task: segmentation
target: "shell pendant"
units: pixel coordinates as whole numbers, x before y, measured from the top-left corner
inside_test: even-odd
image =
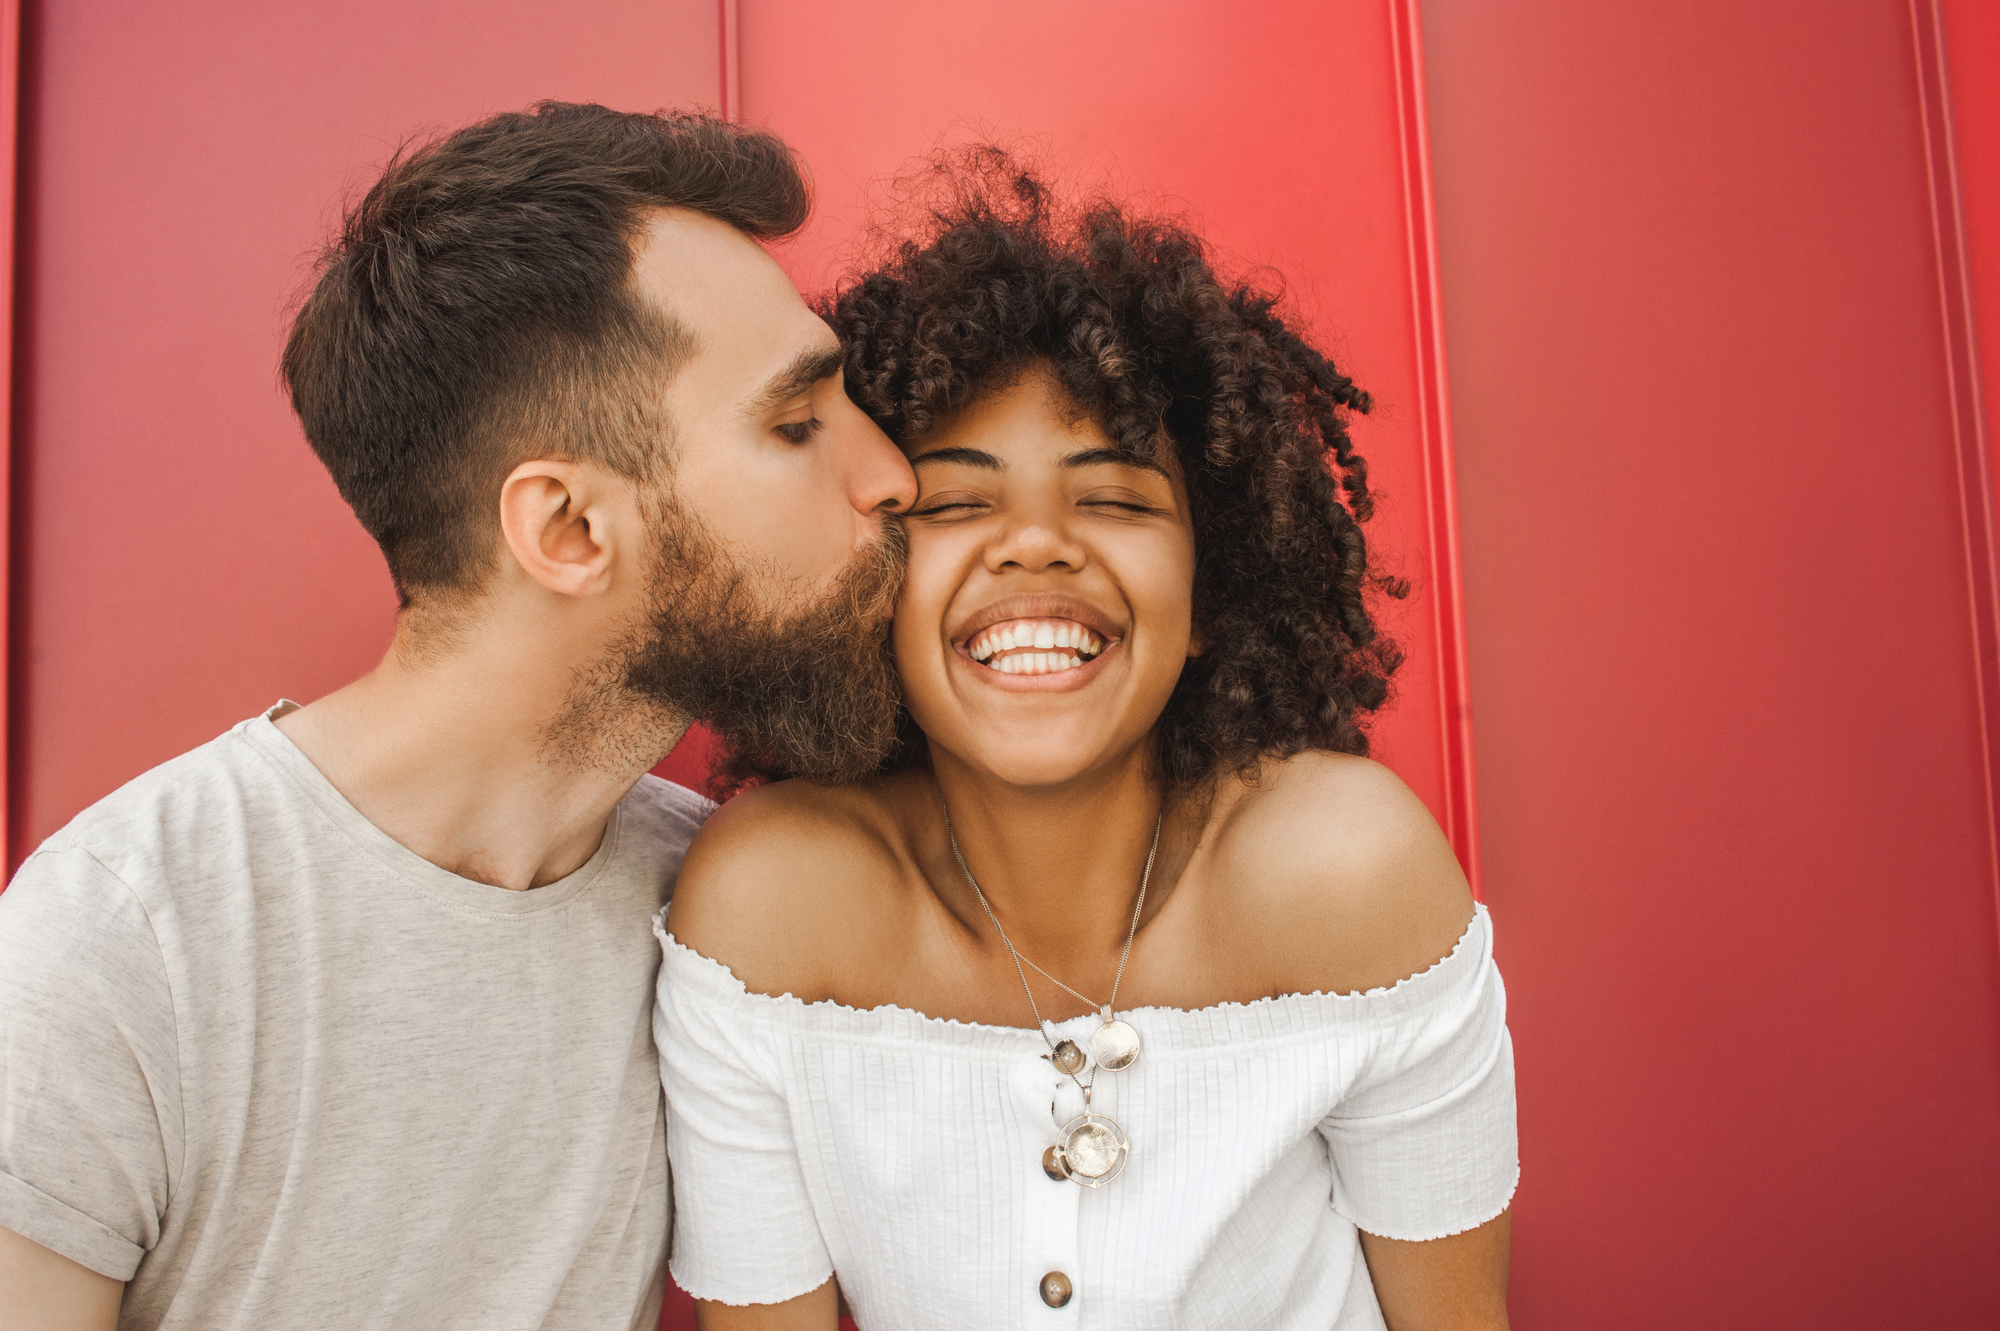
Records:
[[[1100,1188],[1121,1173],[1129,1156],[1130,1143],[1122,1128],[1108,1116],[1085,1109],[1085,1113],[1072,1119],[1060,1129],[1056,1144],[1045,1154],[1044,1168],[1051,1178],[1064,1178],[1090,1189]]]
[[[1128,1023],[1113,1016],[1108,1004],[1099,1011],[1104,1023],[1090,1037],[1091,1055],[1097,1066],[1109,1071],[1122,1071],[1135,1063],[1141,1051],[1141,1042],[1137,1031]]]

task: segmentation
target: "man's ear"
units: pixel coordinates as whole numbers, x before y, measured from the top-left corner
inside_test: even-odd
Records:
[[[619,543],[627,535],[614,510],[630,506],[618,502],[625,497],[600,467],[553,459],[537,459],[522,463],[504,481],[500,498],[500,522],[505,545],[528,576],[552,591],[571,596],[592,595],[608,587]]]

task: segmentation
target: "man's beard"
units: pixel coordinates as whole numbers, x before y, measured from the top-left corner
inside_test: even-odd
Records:
[[[879,770],[896,744],[900,693],[888,643],[890,613],[903,579],[906,546],[900,523],[888,522],[881,539],[851,562],[824,594],[800,609],[772,609],[757,593],[753,573],[731,561],[696,516],[664,498],[648,516],[658,534],[643,620],[611,649],[597,688],[580,688],[567,711],[617,708],[632,722],[639,714],[706,723],[723,743],[716,770],[726,786],[793,776],[828,784],[853,782]]]

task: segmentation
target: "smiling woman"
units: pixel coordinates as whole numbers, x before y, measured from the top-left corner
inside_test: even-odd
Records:
[[[1516,1173],[1511,1054],[1489,926],[1424,806],[1366,753],[1366,715],[1383,701],[1396,652],[1373,628],[1371,596],[1396,590],[1369,571],[1366,472],[1344,424],[1368,400],[1253,290],[1223,286],[1188,232],[1108,206],[1064,213],[1041,182],[984,152],[940,172],[949,200],[888,266],[854,283],[827,312],[848,346],[847,391],[908,454],[919,482],[891,638],[907,716],[901,748],[871,779],[835,787],[785,781],[735,799],[692,847],[660,934],[665,952],[656,1017],[678,1209],[673,1269],[711,1327],[832,1327],[842,1294],[868,1330],[1023,1322],[1055,1308],[1087,1326],[1504,1327],[1508,1208]]]

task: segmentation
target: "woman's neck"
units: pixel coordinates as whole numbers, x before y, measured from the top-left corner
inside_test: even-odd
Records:
[[[1001,782],[940,752],[932,757],[938,792],[948,808],[960,851],[1002,927],[1021,953],[1075,984],[1095,983],[1095,973],[1116,960],[1130,927],[1136,894],[1163,805],[1163,789],[1148,773],[1143,749],[1058,787],[1025,788]],[[1169,811],[1149,886],[1145,917],[1150,918],[1167,897],[1193,849],[1190,837],[1182,835]],[[979,935],[991,932],[985,915],[948,850],[929,876],[947,905]]]

